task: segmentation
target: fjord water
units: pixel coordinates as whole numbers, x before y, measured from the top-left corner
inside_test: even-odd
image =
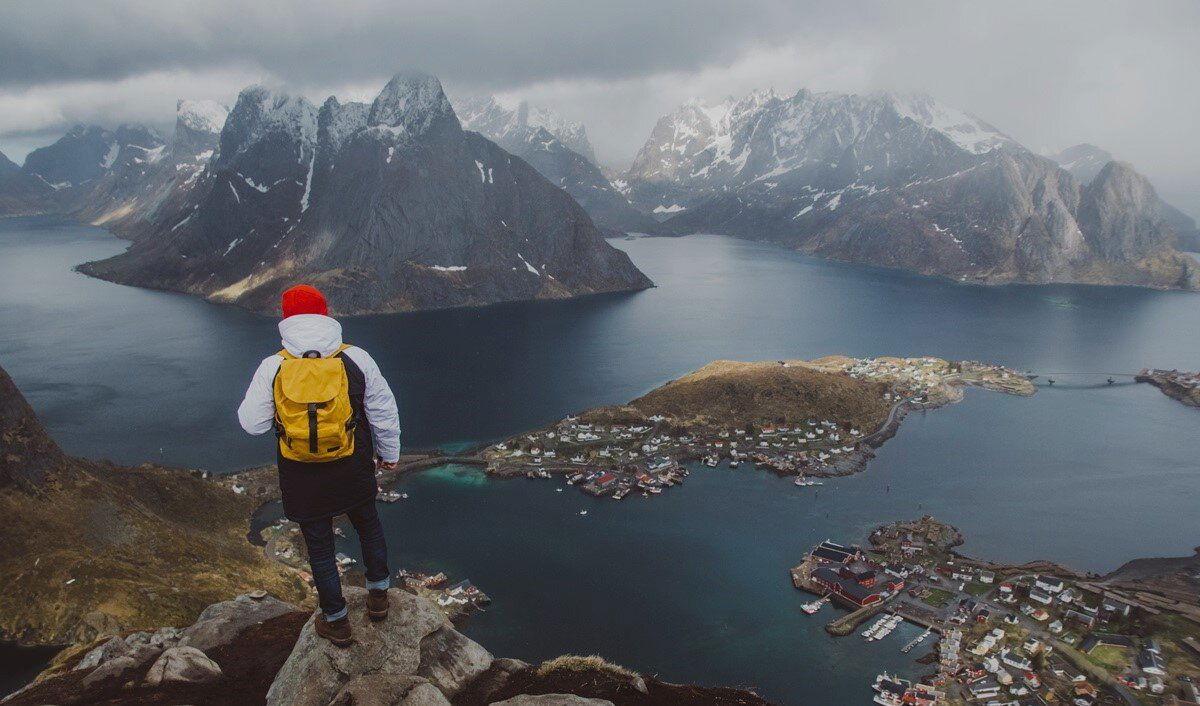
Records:
[[[1050,286],[982,287],[815,260],[774,247],[715,236],[615,241],[659,286],[647,292],[576,300],[344,320],[346,339],[371,350],[399,395],[407,447],[456,446],[505,437],[597,404],[621,402],[716,358],[771,359],[827,355],[927,355],[977,359],[1053,375],[1059,383],[1027,399],[971,390],[962,404],[910,416],[865,473],[806,490],[752,469],[697,469],[685,485],[656,498],[592,499],[552,481],[488,481],[474,469],[446,468],[409,477],[400,484],[411,498],[383,509],[394,564],[470,578],[495,598],[494,608],[472,619],[466,631],[497,654],[535,660],[565,652],[594,652],[671,680],[747,685],[782,703],[865,703],[873,675],[881,668],[923,671],[899,650],[909,632],[879,643],[828,638],[821,628],[831,609],[812,619],[798,610],[807,597],[791,588],[786,569],[821,538],[859,542],[875,524],[930,513],[962,528],[969,554],[1012,562],[1046,558],[1100,573],[1138,556],[1187,555],[1200,540],[1194,509],[1200,499],[1200,414],[1143,385],[1104,385],[1107,375],[1146,367],[1200,368],[1200,295],[1125,288]],[[0,220],[0,359],[66,450],[135,464],[147,459],[224,471],[271,460],[270,442],[242,435],[233,411],[257,361],[278,347],[273,320],[181,295],[116,286],[72,272],[74,264],[120,252],[126,245],[97,229],[49,219]]]

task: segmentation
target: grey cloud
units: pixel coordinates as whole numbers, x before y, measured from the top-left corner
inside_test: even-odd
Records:
[[[493,91],[525,96],[586,123],[602,162],[625,167],[658,118],[691,95],[713,99],[771,85],[786,93],[802,87],[858,92],[885,89],[922,90],[986,119],[1033,148],[1054,150],[1082,140],[1100,144],[1153,177],[1161,190],[1200,206],[1200,142],[1193,128],[1200,104],[1194,73],[1200,54],[1192,35],[1200,25],[1200,4],[1193,0],[1036,2],[1032,0],[815,2],[686,0],[585,2],[476,0],[396,3],[373,0],[156,2],[125,0],[113,3],[39,2],[0,4],[0,149],[8,151],[18,135],[45,134],[73,122],[138,120],[168,125],[176,96],[233,100],[240,87],[255,80],[281,84],[318,100],[331,93],[360,98],[373,94],[396,69],[419,68],[438,74],[453,95]]]

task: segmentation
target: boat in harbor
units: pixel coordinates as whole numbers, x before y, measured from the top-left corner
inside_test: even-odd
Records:
[[[813,602],[805,603],[802,607],[802,609],[806,614],[811,615],[816,613],[826,604],[831,600],[827,593],[826,595]]]
[[[807,478],[803,473],[795,479],[794,485],[802,487],[819,486],[823,485],[822,481]]]
[[[712,467],[716,467],[719,462],[719,456],[714,453],[707,456],[704,461],[707,466]]]
[[[377,494],[377,500],[387,503],[394,503],[403,497],[407,497],[406,493],[403,495],[394,491],[384,490],[380,490]]]

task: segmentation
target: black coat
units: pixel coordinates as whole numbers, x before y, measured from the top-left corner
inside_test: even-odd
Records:
[[[287,459],[277,452],[280,484],[284,513],[287,518],[297,522],[333,517],[365,502],[373,502],[378,490],[375,474],[374,450],[370,427],[364,411],[365,379],[363,373],[353,361],[343,353],[337,353],[345,366],[348,378],[350,399],[357,419],[355,430],[355,451],[350,457],[322,463],[308,463]]]

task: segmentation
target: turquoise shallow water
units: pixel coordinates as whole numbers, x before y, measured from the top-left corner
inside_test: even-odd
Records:
[[[815,260],[767,246],[709,235],[685,238],[617,241],[660,287],[639,294],[344,321],[348,339],[371,350],[401,398],[406,445],[455,447],[500,438],[597,404],[624,401],[715,358],[770,359],[844,353],[859,355],[907,354],[980,359],[1053,374],[1059,383],[1028,399],[971,390],[962,404],[909,417],[865,473],[808,490],[753,470],[697,469],[686,485],[654,499],[594,500],[546,481],[488,481],[471,469],[440,469],[404,480],[410,498],[384,509],[395,563],[470,578],[496,598],[494,608],[472,620],[467,630],[497,653],[533,660],[567,651],[594,652],[669,679],[750,685],[782,703],[864,703],[869,681],[880,667],[914,669],[899,650],[908,632],[878,643],[827,639],[818,620],[798,612],[805,597],[789,587],[786,570],[819,539],[861,540],[874,524],[928,512],[959,525],[967,536],[966,552],[1002,560],[1054,559],[1101,572],[1137,556],[1185,554],[1200,541],[1193,511],[1200,499],[1198,414],[1144,385],[1104,385],[1105,373],[1131,373],[1144,366],[1195,368],[1200,364],[1200,296],[1186,293],[1096,287],[978,287]],[[134,463],[147,458],[224,470],[271,460],[269,443],[241,435],[232,412],[256,361],[278,347],[272,320],[179,295],[117,286],[72,273],[74,264],[120,251],[125,245],[97,229],[40,219],[0,220],[0,362],[13,374],[56,437],[69,451]]]

